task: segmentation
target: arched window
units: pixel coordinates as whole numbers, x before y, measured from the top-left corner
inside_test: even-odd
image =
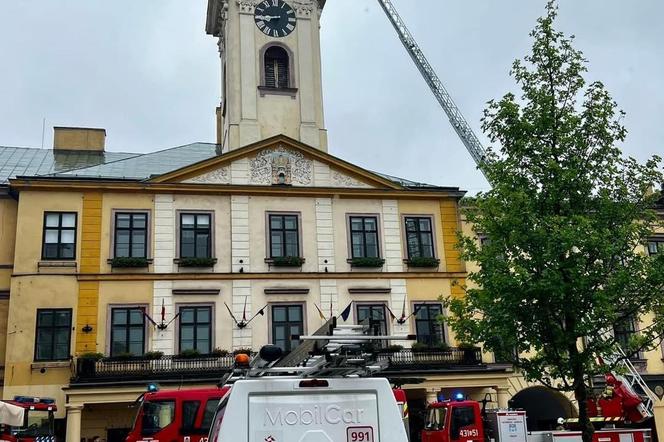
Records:
[[[264,66],[265,86],[272,88],[290,88],[289,68],[290,68],[288,52],[284,48],[277,46],[272,46],[265,51],[264,58]]]

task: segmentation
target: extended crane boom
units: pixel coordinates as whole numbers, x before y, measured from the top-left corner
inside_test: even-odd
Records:
[[[401,41],[436,98],[448,117],[452,125],[474,160],[482,173],[486,176],[482,166],[486,159],[486,151],[468,123],[463,116],[420,48],[390,0],[377,0],[380,4],[396,31]],[[619,365],[624,371],[623,375],[613,375],[628,388],[633,391],[642,390],[643,403],[639,409],[644,417],[652,417],[653,405],[658,398],[650,389],[637,370],[626,356],[621,348],[617,346],[616,350],[609,363]]]
[[[485,150],[481,143],[464,117],[430,64],[393,5],[390,0],[378,0],[383,9],[397,32],[401,41],[448,117],[452,126],[464,144],[480,170],[483,174],[482,165],[485,159]]]

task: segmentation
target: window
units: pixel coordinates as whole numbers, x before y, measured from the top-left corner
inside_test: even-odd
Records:
[[[277,46],[272,46],[265,51],[264,58],[264,65],[265,87],[272,88],[290,88],[290,83],[289,72],[290,66],[288,53],[284,48]]]
[[[273,344],[279,347],[286,353],[292,351],[299,344],[299,340],[291,338],[294,334],[300,336],[303,332],[303,309],[302,305],[274,305],[271,307],[272,321],[272,338]]]
[[[201,429],[208,430],[211,426],[214,415],[218,405],[221,398],[212,398],[212,399],[207,400],[201,424]]]
[[[75,259],[77,217],[77,213],[63,212],[45,212],[44,217],[43,244],[42,251],[42,259]]]
[[[182,430],[189,432],[195,428],[195,424],[196,418],[200,404],[200,401],[184,401],[182,405]]]
[[[180,307],[179,311],[180,315],[179,320],[179,350],[197,350],[203,354],[209,354],[211,350],[211,345],[212,323],[211,318],[212,310],[210,306],[188,306],[186,307]]]
[[[647,246],[648,254],[651,256],[653,256],[660,253],[664,253],[664,239],[653,239],[648,242]]]
[[[115,215],[114,252],[114,257],[124,257],[147,258],[148,220],[148,214],[144,212],[126,213],[117,212]]]
[[[351,250],[352,258],[358,258],[379,257],[378,228],[378,221],[376,216],[349,216],[351,243]]]
[[[150,436],[156,434],[174,421],[175,413],[175,401],[171,400],[163,400],[159,401],[146,401],[143,406],[142,429],[142,436]]]
[[[65,360],[70,358],[70,352],[72,309],[37,309],[35,357],[35,361],[60,360]]]
[[[433,235],[432,226],[432,221],[430,217],[405,217],[407,251],[409,259],[423,257],[430,258],[434,257]]]
[[[445,420],[447,412],[447,408],[431,408],[428,413],[425,424],[425,429],[431,431],[443,429],[445,424]]]
[[[270,258],[283,257],[300,257],[299,246],[299,226],[298,215],[269,214],[269,218],[270,244]]]
[[[625,351],[629,348],[631,337],[637,333],[636,322],[632,316],[627,318],[623,318],[614,323],[613,329],[614,331],[614,336],[617,342]],[[637,352],[628,355],[630,359],[639,359],[639,353]]]
[[[432,346],[439,343],[444,342],[444,337],[442,324],[438,321],[438,317],[442,314],[442,308],[440,304],[415,304],[414,308],[417,312],[415,315],[415,319],[417,342]]]
[[[370,318],[375,326],[377,335],[387,335],[387,324],[384,304],[373,304],[369,305],[361,304],[357,306],[357,323],[359,324],[366,319]]]
[[[212,257],[211,214],[180,213],[180,258],[208,258]]]
[[[143,307],[124,307],[120,308],[111,308],[111,341],[110,356],[116,356],[124,354],[141,355],[144,353],[145,345],[145,324],[144,311]]]
[[[456,407],[452,409],[452,413],[450,425],[450,430],[451,440],[458,440],[460,437],[460,430],[468,426],[475,425],[475,413],[473,407],[467,406],[469,407],[463,406],[465,407]]]

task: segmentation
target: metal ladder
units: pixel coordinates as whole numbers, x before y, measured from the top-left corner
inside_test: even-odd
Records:
[[[377,341],[394,340],[411,340],[412,336],[387,336],[377,335],[373,332],[375,328],[370,320],[366,320],[360,325],[337,325],[335,316],[313,334],[306,336],[298,336],[302,343],[289,354],[273,362],[263,360],[258,356],[254,357],[248,367],[236,368],[221,380],[220,385],[231,383],[240,379],[258,378],[269,376],[304,378],[339,377],[370,377],[386,368],[387,361],[377,361],[374,352],[367,349],[367,344]]]
[[[619,374],[612,372],[612,375],[619,381],[630,388],[634,392],[643,398],[643,403],[639,405],[638,410],[646,417],[653,417],[653,408],[654,404],[658,399],[654,392],[648,386],[638,371],[619,344],[616,344],[612,355],[608,357],[604,358],[603,362],[607,365],[622,368],[624,372]]]

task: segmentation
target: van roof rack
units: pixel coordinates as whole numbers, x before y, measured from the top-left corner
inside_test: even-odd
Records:
[[[288,354],[273,361],[264,360],[262,351],[252,359],[248,366],[235,368],[222,379],[220,386],[241,379],[256,378],[268,376],[275,376],[301,378],[339,377],[368,377],[386,368],[387,361],[377,361],[374,343],[383,341],[402,340],[413,340],[413,336],[382,336],[377,333],[380,329],[377,323],[369,318],[357,325],[337,325],[337,317],[331,317],[321,328],[311,335],[292,337],[303,341],[295,349]]]

